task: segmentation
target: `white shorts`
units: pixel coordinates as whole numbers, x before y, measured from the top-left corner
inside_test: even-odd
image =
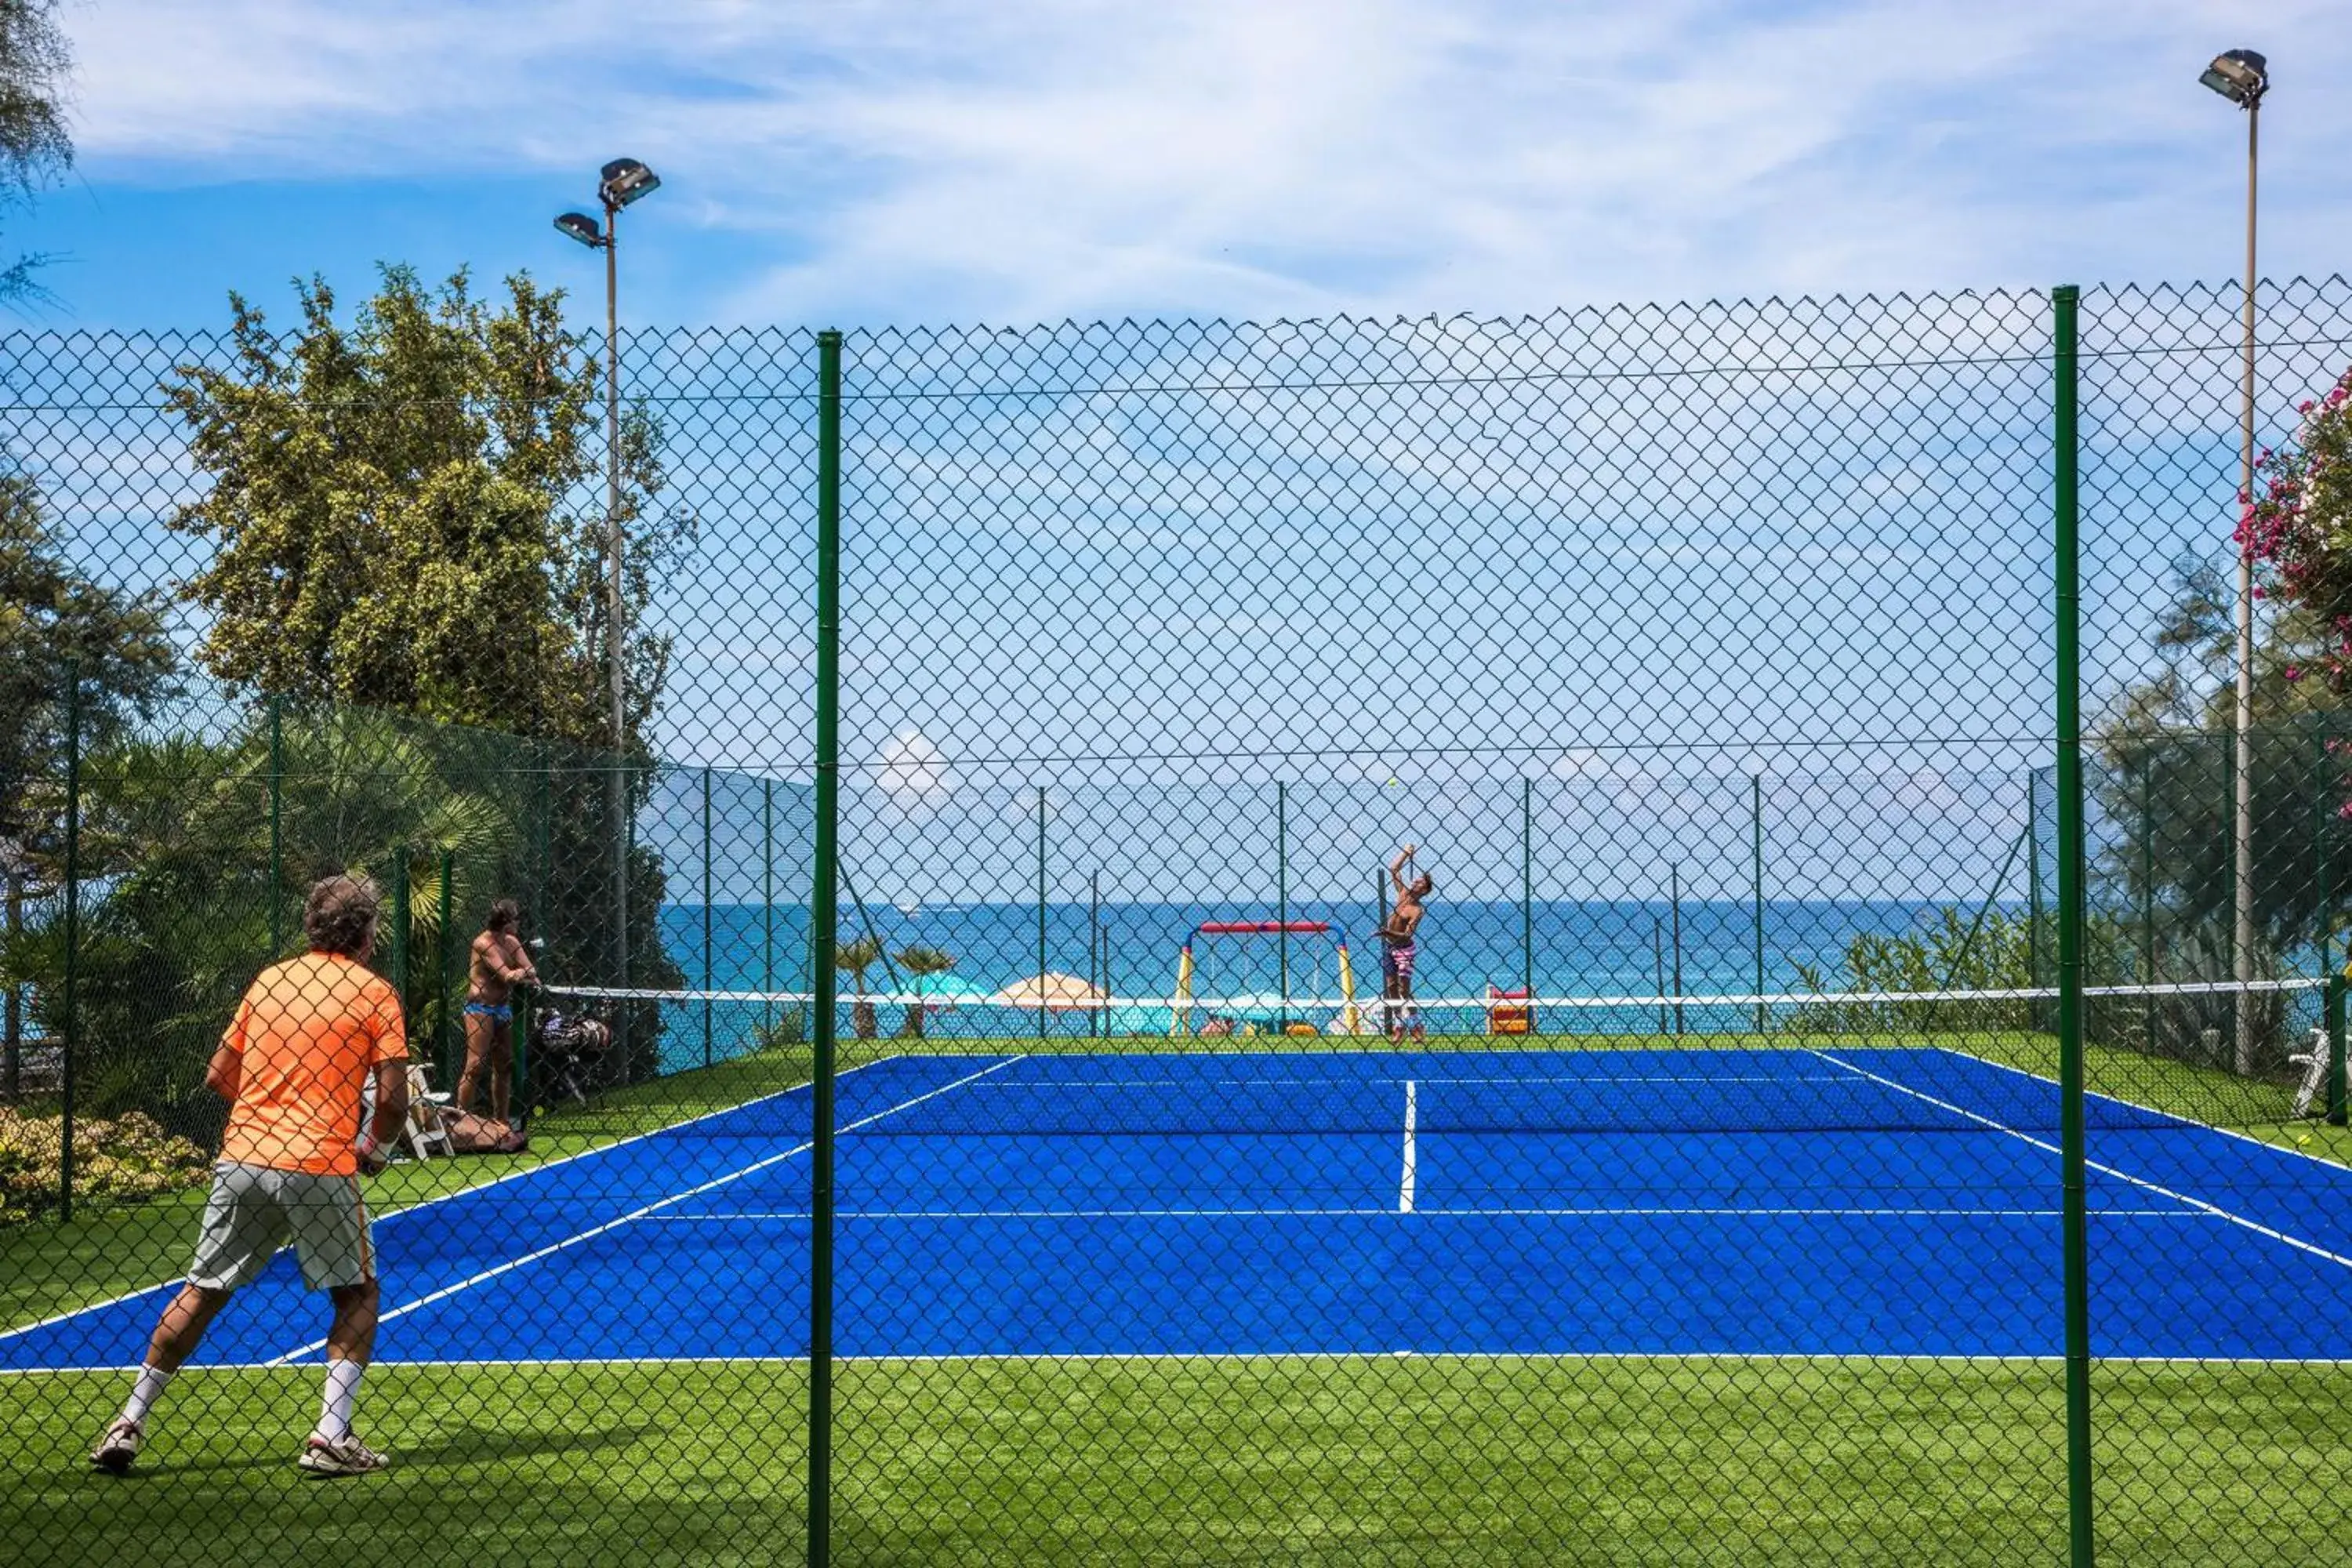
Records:
[[[188,1282],[204,1289],[231,1292],[252,1280],[289,1238],[296,1247],[306,1284],[313,1289],[335,1289],[364,1283],[374,1278],[372,1242],[358,1179],[223,1162],[216,1164]]]

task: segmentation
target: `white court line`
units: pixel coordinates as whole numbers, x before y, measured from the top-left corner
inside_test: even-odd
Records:
[[[1765,1205],[1639,1205],[1413,1207],[1402,1200],[1397,1209],[1342,1206],[1192,1207],[861,1210],[836,1212],[841,1220],[1097,1220],[1153,1218],[1392,1217],[1402,1212],[1432,1218],[1530,1217],[1586,1218],[1638,1217],[1864,1217],[1943,1219],[2063,1217],[2058,1208],[1956,1208]],[[647,1215],[649,1222],[685,1225],[810,1221],[809,1211],[737,1211]],[[2103,1218],[2216,1218],[2200,1206],[2095,1210]]]
[[[439,1194],[371,1216],[371,1226],[381,1226],[444,1203],[464,1198],[581,1160],[604,1155],[611,1152],[812,1089],[814,1080],[804,1080],[777,1091],[550,1160],[523,1167],[492,1179]],[[65,1321],[86,1313],[98,1311],[181,1283],[181,1276],[131,1289],[119,1295],[0,1331],[0,1342]],[[892,1052],[835,1073],[835,1081],[855,1072],[899,1059],[905,1053]]]
[[[791,1159],[814,1147],[814,1141],[803,1143],[535,1250],[520,1258],[508,1260],[381,1314],[378,1322],[389,1321],[642,1218]],[[958,1089],[1023,1059],[1014,1056],[835,1130],[836,1137]],[[324,1338],[282,1354],[265,1365],[285,1365],[326,1347]]]
[[[1567,1365],[1581,1363],[1754,1363],[1986,1365],[2059,1365],[2066,1360],[2063,1352],[1940,1352],[1863,1349],[1820,1352],[1787,1352],[1754,1350],[1624,1351],[1586,1349],[1535,1351],[1111,1351],[834,1353],[833,1363],[927,1365],[998,1363],[1235,1363],[1418,1361]],[[372,1364],[388,1370],[643,1368],[697,1366],[805,1368],[808,1356],[744,1355],[518,1358],[501,1357],[381,1360]],[[2250,1366],[2288,1369],[2352,1368],[2352,1357],[2109,1354],[2094,1357],[2103,1366]],[[85,1366],[0,1368],[0,1378],[99,1374],[135,1371],[135,1363],[115,1367]],[[209,1362],[186,1367],[184,1375],[275,1369],[276,1363]]]
[[[2207,1123],[2107,1093],[2085,1089],[2086,1099],[2095,1099],[2163,1120],[2178,1129],[2213,1133],[2276,1153],[2309,1162],[2340,1174],[2352,1174],[2352,1168],[2336,1160],[2299,1148],[2276,1143],[2231,1128]],[[1958,1059],[1997,1068],[2058,1089],[2063,1089],[2058,1080],[2007,1063],[1939,1047],[1934,1048]],[[2141,1131],[2128,1128],[2109,1130],[2120,1131]]]
[[[1417,1159],[1416,1136],[1417,1107],[1417,1092],[1415,1081],[1408,1079],[1404,1084],[1405,1097],[1402,1132],[1402,1163],[1398,1207],[1398,1213],[1412,1213],[1414,1206]]]
[[[2352,1258],[2203,1200],[2134,1175],[2121,1169],[2085,1158],[2085,1168],[2116,1178],[2148,1192],[2208,1213],[2247,1230],[2351,1270]],[[2062,1147],[1987,1117],[1818,1051],[1814,1054],[1865,1079],[2024,1142],[2030,1145],[2063,1157]]]
[[[1519,1087],[1651,1083],[1694,1085],[1843,1083],[1851,1079],[1837,1074],[1580,1074],[1490,1076],[1421,1075],[1417,1081],[1376,1075],[1337,1073],[1312,1077],[1273,1077],[1211,1078],[1188,1075],[1145,1078],[1078,1079],[1069,1078],[1022,1078],[1006,1081],[1022,1088],[1135,1089],[1286,1087],[1294,1088],[1329,1088],[1423,1081],[1457,1085]]]

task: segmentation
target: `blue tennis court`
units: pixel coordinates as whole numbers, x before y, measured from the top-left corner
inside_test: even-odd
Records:
[[[1948,1049],[1746,1049],[895,1056],[839,1077],[836,1352],[846,1357],[1275,1354],[1654,1354],[2051,1356],[2061,1352],[2057,1086]],[[378,1219],[385,1308],[378,1359],[415,1362],[798,1357],[807,1351],[811,1097],[803,1088]],[[2089,1194],[2094,1346],[2108,1357],[2352,1361],[2352,1314],[2317,1309],[2352,1289],[2352,1172],[2216,1130],[2095,1098]],[[198,1361],[250,1364],[312,1359],[325,1315],[286,1254],[221,1317]],[[0,1368],[115,1367],[134,1361],[170,1284],[0,1337]]]

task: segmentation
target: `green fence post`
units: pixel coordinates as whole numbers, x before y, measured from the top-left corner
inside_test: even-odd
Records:
[[[1763,882],[1763,837],[1761,823],[1761,773],[1751,775],[1751,831],[1752,840],[1751,876],[1753,900],[1754,990],[1759,999],[1755,1007],[1755,1033],[1763,1034],[1768,1026],[1767,1008],[1760,999],[1766,993],[1765,933],[1765,913]]]
[[[1685,1033],[1685,1011],[1681,999],[1684,994],[1682,921],[1680,901],[1679,866],[1678,862],[1671,868],[1671,921],[1673,965],[1672,970],[1673,993],[1675,999],[1674,1009],[1674,1035],[1680,1036]]]
[[[1289,963],[1286,837],[1286,783],[1278,781],[1276,798],[1277,921],[1282,929],[1277,933],[1278,961],[1279,1028],[1287,1028],[1289,999]]]
[[[1047,852],[1046,822],[1048,805],[1046,786],[1041,784],[1037,786],[1036,811],[1037,828],[1036,844],[1037,942],[1038,1007],[1037,1012],[1038,1035],[1041,1041],[1047,1034],[1045,980],[1048,956],[1047,897]]]
[[[772,793],[773,779],[762,777],[762,959],[761,971],[763,1043],[772,1043],[775,1022],[774,929]]]
[[[1100,964],[1101,931],[1099,882],[1099,869],[1090,874],[1089,897],[1088,987],[1097,999],[1090,1001],[1089,1037],[1099,1038],[1107,1022],[1100,1000],[1107,991],[1107,980]]]
[[[438,868],[440,882],[437,900],[436,1045],[435,1058],[436,1080],[447,1084],[449,1078],[454,1016],[451,1003],[452,949],[454,935],[454,852],[446,848],[440,852]]]
[[[2154,826],[2153,780],[2155,755],[2151,749],[2144,764],[2141,788],[2142,965],[2142,982],[2152,985],[2157,980],[2157,964],[2153,842]],[[2153,994],[2146,1001],[2143,1047],[2152,1053],[2156,1050],[2158,1010]]]
[[[2315,826],[2320,874],[2317,926],[2320,972],[2326,976],[2323,1020],[2329,1044],[2325,1107],[2326,1120],[2331,1125],[2345,1126],[2347,1121],[2344,978],[2335,968],[2334,952],[2333,823],[2336,820],[2338,782],[2333,762],[2332,736],[2320,731],[2318,754],[2319,774]]]
[[[701,970],[705,991],[719,989],[713,967],[714,952],[712,900],[714,896],[711,808],[711,768],[701,768],[702,854],[702,940]],[[714,1056],[714,1031],[713,1001],[706,994],[702,1006],[704,1068],[712,1066]]]
[[[814,734],[815,778],[811,931],[813,1012],[812,1241],[807,1553],[808,1568],[825,1568],[830,1560],[832,1370],[835,1174],[835,971],[831,961],[835,943],[838,788],[842,334],[828,330],[819,334]]]
[[[270,961],[274,962],[284,956],[284,913],[285,893],[283,872],[282,818],[284,767],[282,736],[282,698],[273,693],[268,700],[269,761],[269,872],[268,925]]]
[[[2024,774],[2027,787],[2027,837],[2029,921],[2027,933],[2028,988],[2038,989],[2042,983],[2042,930],[2043,921],[2039,829],[2038,795],[2035,770],[2029,767]],[[2028,1028],[2039,1028],[2042,1008],[2040,997],[2027,999]]]
[[[2084,882],[2084,813],[2080,700],[2080,623],[2077,388],[2077,289],[2070,286],[2054,290],[2054,363],[2055,703],[2057,750],[2058,955],[2065,1368],[2070,1561],[2074,1568],[2090,1568],[2095,1559],[2087,1224],[2082,947],[2085,912]]]
[[[409,858],[412,847],[404,844],[394,847],[391,869],[392,946],[388,958],[389,976],[402,1002],[404,1016],[409,1006],[411,889]],[[407,1018],[408,1031],[413,1038],[415,1031],[413,1016]]]
[[[1529,1024],[1533,1026],[1535,997],[1532,955],[1532,780],[1523,776],[1521,795],[1522,837],[1521,874],[1522,987],[1527,998]]]
[[[1668,1015],[1665,1003],[1666,992],[1664,942],[1662,921],[1654,914],[1653,921],[1654,974],[1654,992],[1659,1000],[1658,1032],[1662,1037],[1668,1032]]]
[[[80,793],[80,684],[78,662],[68,661],[65,668],[66,772],[66,807],[64,860],[65,904],[60,1006],[64,1035],[60,1046],[60,1120],[59,1223],[71,1221],[75,1172],[74,1144],[78,1081],[77,1059],[81,1047],[78,989],[80,935],[79,866]]]

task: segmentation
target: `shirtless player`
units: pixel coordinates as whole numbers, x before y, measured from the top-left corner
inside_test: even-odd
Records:
[[[1412,976],[1417,951],[1416,933],[1425,911],[1425,900],[1433,888],[1433,879],[1424,871],[1407,882],[1402,871],[1415,861],[1416,846],[1404,845],[1390,867],[1390,877],[1396,894],[1396,902],[1381,931],[1384,1005],[1390,1036],[1402,1038],[1408,1026],[1414,1041],[1426,1040],[1426,1030],[1412,1002]]]
[[[538,974],[515,931],[520,912],[513,900],[500,899],[492,905],[484,930],[471,943],[468,998],[464,1007],[467,1053],[454,1102],[457,1110],[471,1110],[478,1084],[487,1066],[489,1080],[492,1120],[506,1124],[509,1116],[513,1057],[512,1036],[512,989],[518,984],[538,984]]]

